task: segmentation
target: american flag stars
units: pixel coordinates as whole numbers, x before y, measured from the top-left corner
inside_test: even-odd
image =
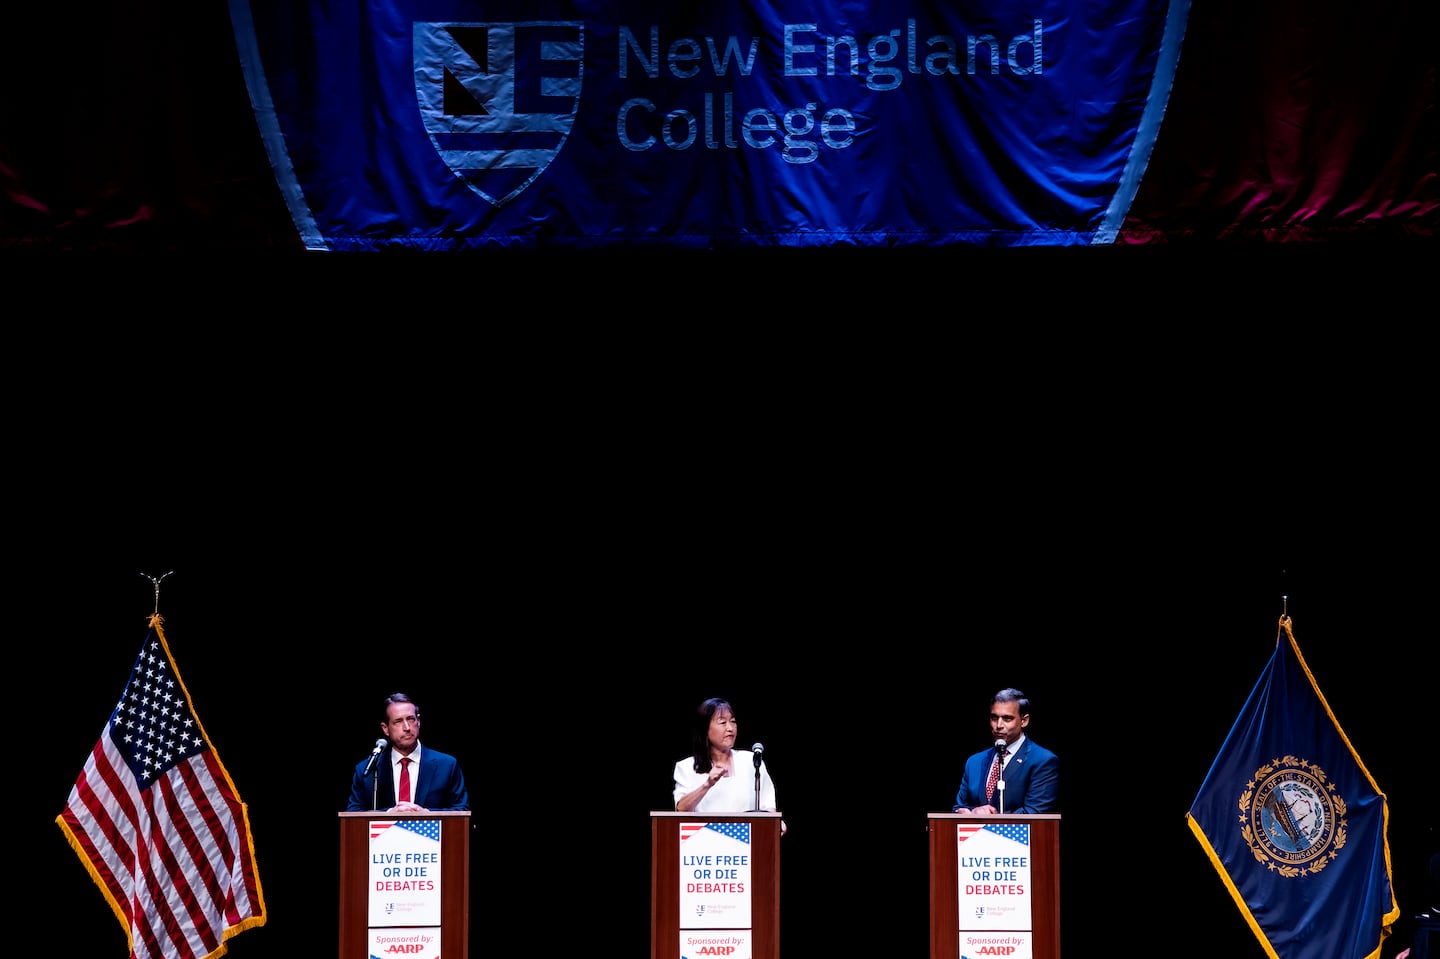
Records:
[[[129,681],[112,717],[110,734],[143,789],[173,764],[205,749],[206,743],[196,728],[196,721],[158,642],[151,642],[138,656]]]
[[[1000,823],[998,824],[987,824],[985,828],[989,831],[997,834],[1003,838],[1023,844],[1029,844],[1029,824]]]
[[[735,839],[747,845],[751,843],[751,831],[749,823],[733,822],[707,823],[708,828],[730,838]]]
[[[400,828],[405,829],[431,840],[440,841],[440,820],[403,820],[396,823]]]

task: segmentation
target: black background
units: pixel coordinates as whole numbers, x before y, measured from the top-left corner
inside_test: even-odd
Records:
[[[67,922],[27,927],[62,940],[66,955],[123,956],[123,932],[53,821],[125,682],[155,603],[150,577],[167,572],[158,601],[171,649],[207,732],[249,807],[269,922],[232,940],[233,957],[332,955],[336,943],[338,826],[352,768],[378,735],[377,705],[390,690],[405,689],[422,705],[425,741],[461,758],[475,810],[471,955],[506,949],[644,956],[649,942],[649,810],[670,809],[670,766],[686,752],[690,712],[711,694],[735,703],[742,743],[763,742],[790,830],[782,845],[782,950],[788,955],[925,956],[928,952],[927,812],[949,810],[965,756],[986,745],[988,694],[1016,684],[1035,700],[1030,734],[1062,756],[1063,950],[1260,957],[1264,955],[1183,818],[1272,650],[1282,612],[1334,713],[1388,800],[1396,892],[1407,915],[1416,911],[1436,827],[1427,757],[1434,730],[1433,560],[1423,475],[1406,454],[1416,407],[1318,417],[1314,444],[1287,414],[1274,449],[1235,440],[1278,406],[1120,434],[1094,397],[1000,428],[974,412],[904,419],[896,404],[830,403],[812,418],[798,402],[723,416],[690,394],[669,411],[635,419],[607,399],[513,429],[503,404],[466,416],[418,416],[415,402],[356,401],[333,419],[320,396],[280,417],[236,376],[237,399],[167,444],[148,425],[195,401],[160,369],[137,377],[134,401],[117,399],[66,426],[74,454],[29,471],[54,478],[37,516],[44,546],[19,581],[39,588],[38,615],[26,619],[13,703],[43,746],[26,792],[24,830],[36,829],[33,886],[64,905]],[[135,418],[101,444],[84,442],[87,426]],[[54,676],[32,697],[23,675]]]
[[[1270,156],[1254,75],[1270,72],[1285,104],[1313,60],[1339,91],[1355,91],[1353,36],[1390,36],[1425,4],[1378,5],[1373,22],[1320,13],[1324,30],[1280,7],[1260,35],[1248,3],[1194,11],[1190,30],[1217,39],[1208,62],[1188,43],[1172,110],[1209,121],[1158,149],[1146,179],[1152,225],[1176,228],[1159,249],[618,253],[464,257],[302,256],[255,131],[225,10],[119,7],[56,25],[48,11],[6,33],[3,149],[22,202],[6,207],[7,331],[12,734],[21,759],[23,869],[10,874],[21,949],[96,959],[124,956],[125,936],[54,821],[122,689],[156,603],[147,576],[167,572],[158,607],[197,713],[250,810],[269,923],[232,940],[234,959],[335,955],[338,820],[352,769],[378,734],[378,702],[402,688],[423,706],[425,741],[462,759],[476,811],[471,952],[647,954],[650,810],[670,808],[670,775],[698,701],[719,694],[736,704],[742,744],[763,741],[790,829],[782,848],[782,949],[789,958],[928,955],[926,812],[949,809],[965,756],[987,744],[987,696],[1015,684],[1034,698],[1032,736],[1061,755],[1064,953],[1264,957],[1183,817],[1270,654],[1283,612],[1329,704],[1389,802],[1395,888],[1406,915],[1419,909],[1425,858],[1435,850],[1433,347],[1415,316],[1433,300],[1434,247],[1423,191],[1353,243],[1253,243],[1305,207],[1241,214],[1194,183],[1225,185]],[[1366,113],[1366,145],[1380,157],[1433,157],[1431,125],[1396,139],[1393,117]],[[1434,91],[1424,58],[1391,55],[1366,68],[1370,82]],[[1326,40],[1296,80],[1257,54],[1318,33]]]

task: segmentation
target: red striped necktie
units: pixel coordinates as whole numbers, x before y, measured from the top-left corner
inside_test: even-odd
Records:
[[[987,803],[992,799],[1003,765],[1003,761],[1007,750],[1004,748],[997,752],[988,777],[986,789]]]

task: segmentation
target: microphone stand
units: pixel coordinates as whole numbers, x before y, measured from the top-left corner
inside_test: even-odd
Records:
[[[996,781],[996,788],[999,794],[999,814],[1004,815],[1004,796],[1005,782],[1003,776],[1005,765],[1005,756],[1008,750],[1003,740],[997,740],[996,747],[996,760],[999,764],[999,774]]]
[[[367,763],[364,775],[369,776],[373,771],[375,779],[372,788],[372,811],[378,807],[378,781],[379,777],[378,762],[381,753],[388,744],[385,739],[379,739]]]
[[[763,747],[758,743],[752,747],[752,757],[754,765],[754,788],[755,792],[752,811],[760,811],[761,789],[761,767],[763,759],[762,754]]]
[[[374,780],[372,786],[372,810],[378,811],[378,785],[380,774],[378,760],[374,767]]]

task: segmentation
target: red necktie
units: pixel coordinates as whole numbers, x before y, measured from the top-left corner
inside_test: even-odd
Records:
[[[408,803],[411,799],[411,791],[410,776],[408,770],[408,766],[412,760],[408,757],[401,758],[401,771],[399,787],[399,801]],[[993,775],[992,777],[992,787],[993,785]]]
[[[997,754],[991,768],[987,782],[986,793],[988,802],[992,799],[1001,771],[1003,764],[1003,760],[1006,750],[1002,749]]]

